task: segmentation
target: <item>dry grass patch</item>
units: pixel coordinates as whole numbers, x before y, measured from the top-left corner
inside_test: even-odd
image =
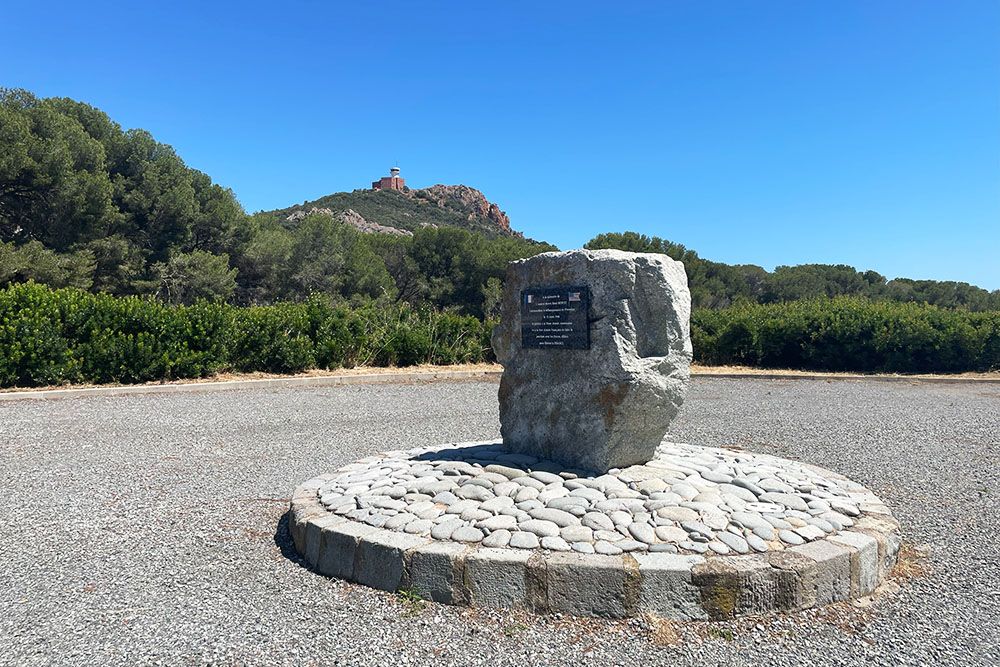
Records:
[[[660,646],[673,646],[679,644],[683,638],[676,627],[674,622],[668,619],[660,618],[651,614],[647,614],[643,617],[649,629],[649,640],[654,644]]]
[[[915,545],[905,541],[900,548],[897,562],[889,576],[889,580],[901,585],[914,578],[922,578],[930,575],[932,570],[929,560],[930,551],[928,547]]]

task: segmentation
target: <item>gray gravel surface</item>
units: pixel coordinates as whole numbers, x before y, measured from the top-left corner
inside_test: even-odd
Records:
[[[304,568],[292,551],[283,517],[291,489],[305,479],[376,451],[498,436],[495,383],[467,382],[223,391],[0,403],[0,665],[82,664],[401,665],[580,665],[983,665],[1000,663],[1000,480],[1000,387],[995,385],[697,379],[669,437],[679,441],[738,447],[807,461],[845,474],[878,493],[902,522],[910,566],[898,592],[885,594],[864,609],[841,605],[822,611],[717,624],[669,624],[647,619],[616,622],[465,609],[418,602],[321,577]]]

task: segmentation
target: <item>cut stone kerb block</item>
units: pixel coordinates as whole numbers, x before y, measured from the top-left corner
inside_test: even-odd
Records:
[[[600,472],[650,461],[677,412],[686,392],[692,355],[689,326],[690,295],[683,265],[662,254],[632,253],[614,250],[579,250],[545,253],[508,265],[500,323],[493,332],[492,342],[498,360],[504,367],[499,393],[501,430],[505,447],[514,451],[553,460],[572,467]],[[529,348],[522,347],[521,296],[524,289],[584,286],[589,290],[589,349]]]

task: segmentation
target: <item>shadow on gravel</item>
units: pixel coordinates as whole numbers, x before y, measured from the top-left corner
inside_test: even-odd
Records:
[[[308,568],[307,564],[295,549],[289,529],[290,512],[286,511],[279,519],[273,539],[283,557],[302,567]]]

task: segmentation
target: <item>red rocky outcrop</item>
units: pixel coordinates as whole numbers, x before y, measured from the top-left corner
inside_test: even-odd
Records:
[[[523,234],[511,230],[509,217],[495,203],[489,202],[479,190],[463,185],[443,185],[439,184],[424,189],[412,191],[412,195],[436,204],[440,207],[468,211],[468,219],[483,218],[495,224],[504,234],[514,236],[523,236]]]

